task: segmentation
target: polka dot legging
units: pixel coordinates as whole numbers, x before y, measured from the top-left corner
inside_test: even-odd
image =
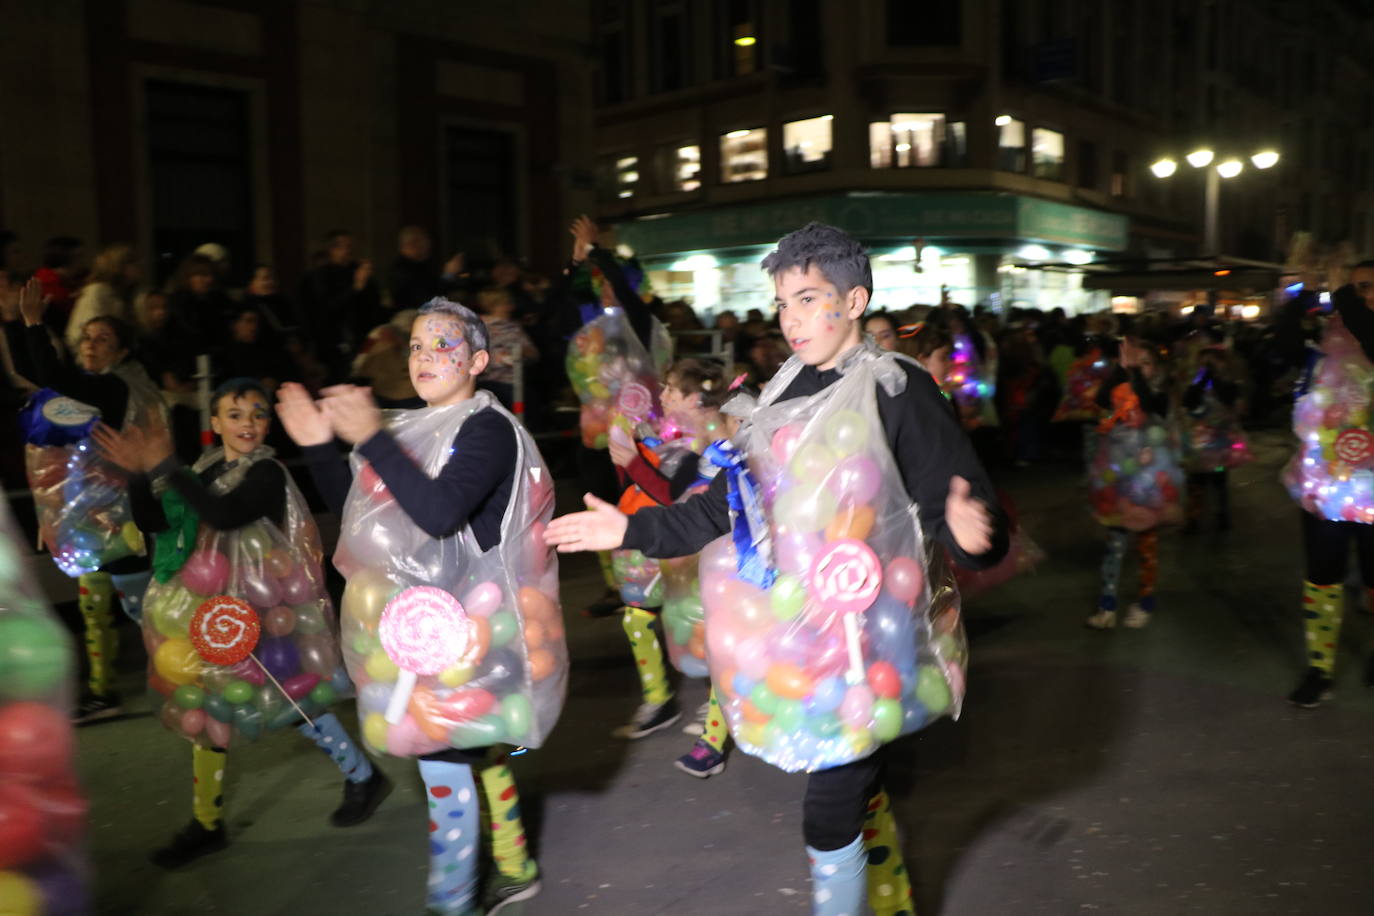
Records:
[[[430,864],[427,894],[427,906],[442,913],[464,912],[475,901],[481,830],[479,804],[472,770],[469,764],[422,759],[417,762],[425,786],[429,812]]]

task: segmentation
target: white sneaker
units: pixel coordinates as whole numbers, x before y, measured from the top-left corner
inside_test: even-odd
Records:
[[[708,700],[699,707],[691,721],[682,730],[683,733],[694,736],[700,736],[704,734],[705,728],[705,722],[710,710],[710,701]]]
[[[1147,627],[1150,622],[1152,616],[1151,612],[1145,610],[1137,603],[1130,606],[1123,621],[1125,627],[1138,629]]]
[[[1096,613],[1088,617],[1085,621],[1085,625],[1091,628],[1102,630],[1114,628],[1117,615],[1115,611],[1103,609],[1099,609]]]

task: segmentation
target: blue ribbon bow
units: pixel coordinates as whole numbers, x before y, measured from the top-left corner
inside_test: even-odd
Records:
[[[707,447],[705,454],[712,463],[723,470],[727,476],[727,500],[732,522],[732,538],[737,554],[738,578],[764,589],[770,588],[777,574],[772,564],[772,548],[770,530],[765,514],[758,484],[747,466],[744,455],[727,440],[718,440]]]

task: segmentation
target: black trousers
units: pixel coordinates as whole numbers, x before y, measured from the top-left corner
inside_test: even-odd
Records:
[[[881,786],[887,745],[869,757],[843,765],[809,774],[803,805],[803,834],[807,846],[820,851],[828,851],[842,848],[852,843],[862,830],[868,802]]]
[[[1306,580],[1315,585],[1341,584],[1345,579],[1350,540],[1355,540],[1360,571],[1365,587],[1374,588],[1374,525],[1354,522],[1332,521],[1320,518],[1307,511],[1301,511],[1303,539],[1306,557]]]

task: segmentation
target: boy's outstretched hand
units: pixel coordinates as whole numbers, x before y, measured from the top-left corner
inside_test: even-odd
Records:
[[[594,551],[614,549],[621,547],[629,519],[613,506],[589,493],[583,497],[589,511],[573,513],[551,520],[543,534],[546,545],[556,547],[559,552]]]
[[[287,434],[300,446],[327,444],[333,440],[333,431],[329,421],[306,389],[298,383],[290,382],[282,384],[277,392],[276,412]]]
[[[969,481],[955,475],[951,480],[945,508],[945,520],[956,543],[969,556],[979,556],[992,547],[992,517],[986,505],[980,500],[972,496]]]

